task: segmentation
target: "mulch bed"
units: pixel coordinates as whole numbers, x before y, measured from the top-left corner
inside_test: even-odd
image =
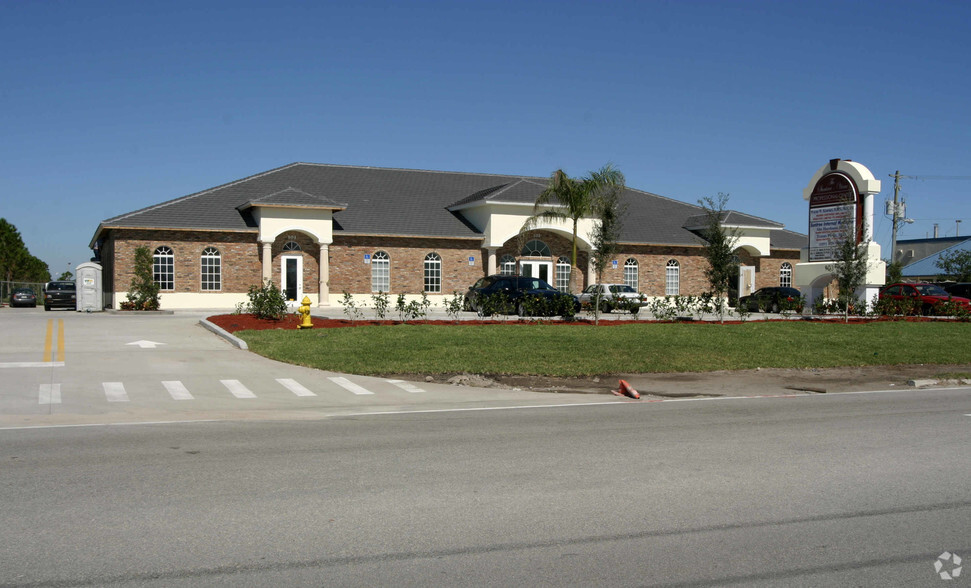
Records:
[[[285,315],[282,319],[276,320],[258,318],[251,314],[227,314],[210,316],[207,320],[231,333],[241,330],[296,329],[302,320],[300,316],[293,314]],[[594,325],[594,321],[581,319],[570,321],[554,320],[531,320],[511,319],[506,321],[496,320],[464,320],[460,321],[438,320],[409,320],[407,324],[436,325],[495,325],[499,324],[514,325],[548,324],[557,325]],[[311,317],[314,328],[339,328],[404,324],[400,321],[388,320],[365,320],[353,321],[345,319],[330,319]],[[636,322],[646,323],[646,321],[611,320],[601,321],[601,325],[609,325],[630,324]]]
[[[210,316],[207,320],[231,333],[241,330],[296,329],[301,322],[301,316],[294,314],[289,314],[278,320],[260,319],[251,314],[227,314]],[[420,320],[408,321],[409,324],[452,326],[457,325],[541,325],[595,326],[593,319],[575,319],[571,321],[555,319],[466,320],[459,321],[443,320]],[[365,320],[331,319],[312,317],[314,328],[324,329],[405,324],[400,321],[388,320]],[[720,323],[716,321],[660,321],[638,320],[601,320],[599,326],[610,326],[630,324],[651,324],[677,322],[682,322],[701,325],[738,324],[742,322],[737,320]],[[859,324],[880,321],[897,321],[920,322],[937,320],[929,317],[880,317],[878,318],[850,318],[849,324]],[[842,317],[827,317],[819,320],[836,323],[843,323]],[[764,322],[757,319],[744,322]]]

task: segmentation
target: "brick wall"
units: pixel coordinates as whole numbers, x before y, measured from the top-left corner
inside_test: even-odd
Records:
[[[174,289],[170,292],[201,292],[201,256],[206,247],[214,247],[220,251],[222,274],[221,292],[246,292],[251,284],[259,284],[261,280],[260,252],[255,233],[243,233],[120,229],[111,231],[102,251],[102,258],[106,279],[105,284],[113,283],[116,291],[127,291],[134,274],[135,249],[141,246],[147,247],[151,253],[161,246],[172,248],[174,260]],[[104,259],[106,250],[111,259]]]
[[[421,293],[424,287],[424,259],[430,253],[435,251],[441,258],[441,275],[442,294],[451,295],[453,291],[462,293],[477,280],[486,274],[484,252],[479,247],[479,240],[387,237],[352,237],[335,235],[334,243],[329,246],[330,260],[330,272],[329,289],[332,295],[344,292],[363,294],[371,294],[371,265],[364,262],[365,254],[373,255],[378,251],[384,251],[390,257],[390,293]],[[469,265],[468,257],[475,257],[474,267]]]
[[[390,293],[420,293],[424,286],[424,258],[432,251],[442,258],[442,294],[461,293],[487,272],[487,254],[476,239],[445,239],[372,236],[363,237],[335,235],[334,243],[329,246],[330,267],[329,290],[333,293],[371,294],[371,265],[364,263],[364,255],[384,250],[390,257]],[[126,291],[132,279],[135,247],[144,246],[153,252],[159,245],[171,248],[174,254],[175,292],[201,293],[201,254],[209,246],[219,249],[222,266],[222,293],[245,293],[251,285],[259,285],[262,278],[261,248],[254,233],[114,229],[109,232],[100,252],[105,274],[105,290]],[[701,247],[624,245],[615,257],[619,266],[614,270],[609,264],[602,277],[605,283],[623,283],[624,262],[630,257],[638,261],[639,291],[651,296],[664,296],[667,261],[674,259],[680,264],[680,294],[697,296],[709,288],[703,272],[707,266]],[[274,284],[281,284],[281,254],[300,255],[303,259],[303,292],[317,294],[319,279],[319,246],[306,234],[294,232],[278,237],[272,247],[272,273]],[[780,264],[787,261],[794,266],[800,260],[798,251],[778,251],[768,258],[754,258],[741,251],[739,256],[743,264],[756,267],[756,288],[778,285]],[[553,233],[536,231],[525,240],[538,239],[550,246],[555,273],[555,260],[561,256],[571,258],[571,239]],[[578,271],[573,272],[572,289],[576,293],[586,287],[587,252],[578,251]],[[523,240],[512,239],[497,251],[497,262],[508,253],[519,260]],[[300,246],[300,251],[283,251],[284,244],[292,239]],[[468,257],[475,257],[475,265],[469,266]]]

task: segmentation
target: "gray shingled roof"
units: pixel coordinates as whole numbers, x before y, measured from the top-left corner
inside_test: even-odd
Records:
[[[324,197],[310,194],[292,187],[289,187],[284,190],[279,191],[269,195],[251,200],[241,205],[237,208],[241,210],[253,206],[275,206],[332,209],[340,210],[347,207],[347,203],[339,203]]]
[[[547,184],[547,178],[535,177],[295,163],[236,181],[111,218],[102,222],[94,236],[113,228],[159,228],[205,230],[254,231],[258,228],[247,207],[262,204],[325,207],[334,208],[334,234],[392,235],[479,238],[482,232],[461,217],[461,209],[479,202],[509,202],[531,204]],[[700,207],[641,191],[627,188],[622,197],[627,212],[620,241],[630,243],[692,245],[701,243],[700,239],[683,226],[688,218],[704,213]],[[806,244],[806,236],[775,229],[772,246],[798,249]],[[781,224],[734,212],[747,221],[742,224],[781,229]]]

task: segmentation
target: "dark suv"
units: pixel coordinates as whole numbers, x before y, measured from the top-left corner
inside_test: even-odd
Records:
[[[76,311],[76,286],[74,281],[54,281],[46,283],[43,294],[45,312],[54,308],[69,308]]]
[[[508,311],[524,316],[536,311],[553,313],[565,316],[574,316],[580,309],[580,303],[576,296],[558,290],[540,278],[508,275],[492,275],[479,280],[469,288],[465,296],[465,309],[490,314],[495,311]]]
[[[801,293],[797,289],[789,287],[766,287],[755,291],[751,295],[740,297],[738,306],[753,312],[762,311],[777,313],[781,310],[788,310],[798,312],[802,312],[802,304]]]

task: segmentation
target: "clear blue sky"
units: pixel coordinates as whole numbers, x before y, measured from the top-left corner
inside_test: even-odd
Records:
[[[158,2],[0,1],[0,215],[17,226],[31,252],[48,263],[54,276],[92,256],[88,244],[100,220],[296,161],[388,167],[546,176],[559,167],[578,176],[612,161],[624,172],[630,186],[691,203],[720,191],[730,194],[729,207],[784,223],[791,230],[807,233],[807,205],[800,195],[815,170],[835,156],[864,163],[883,183],[875,223],[876,236],[887,252],[891,231],[881,203],[893,195],[891,174],[970,176],[971,1],[732,2],[720,1],[562,2]],[[956,219],[964,220],[961,234],[971,234],[971,180],[904,180],[903,189],[914,224],[904,226],[898,238],[924,238],[939,222],[941,235],[955,235]]]

